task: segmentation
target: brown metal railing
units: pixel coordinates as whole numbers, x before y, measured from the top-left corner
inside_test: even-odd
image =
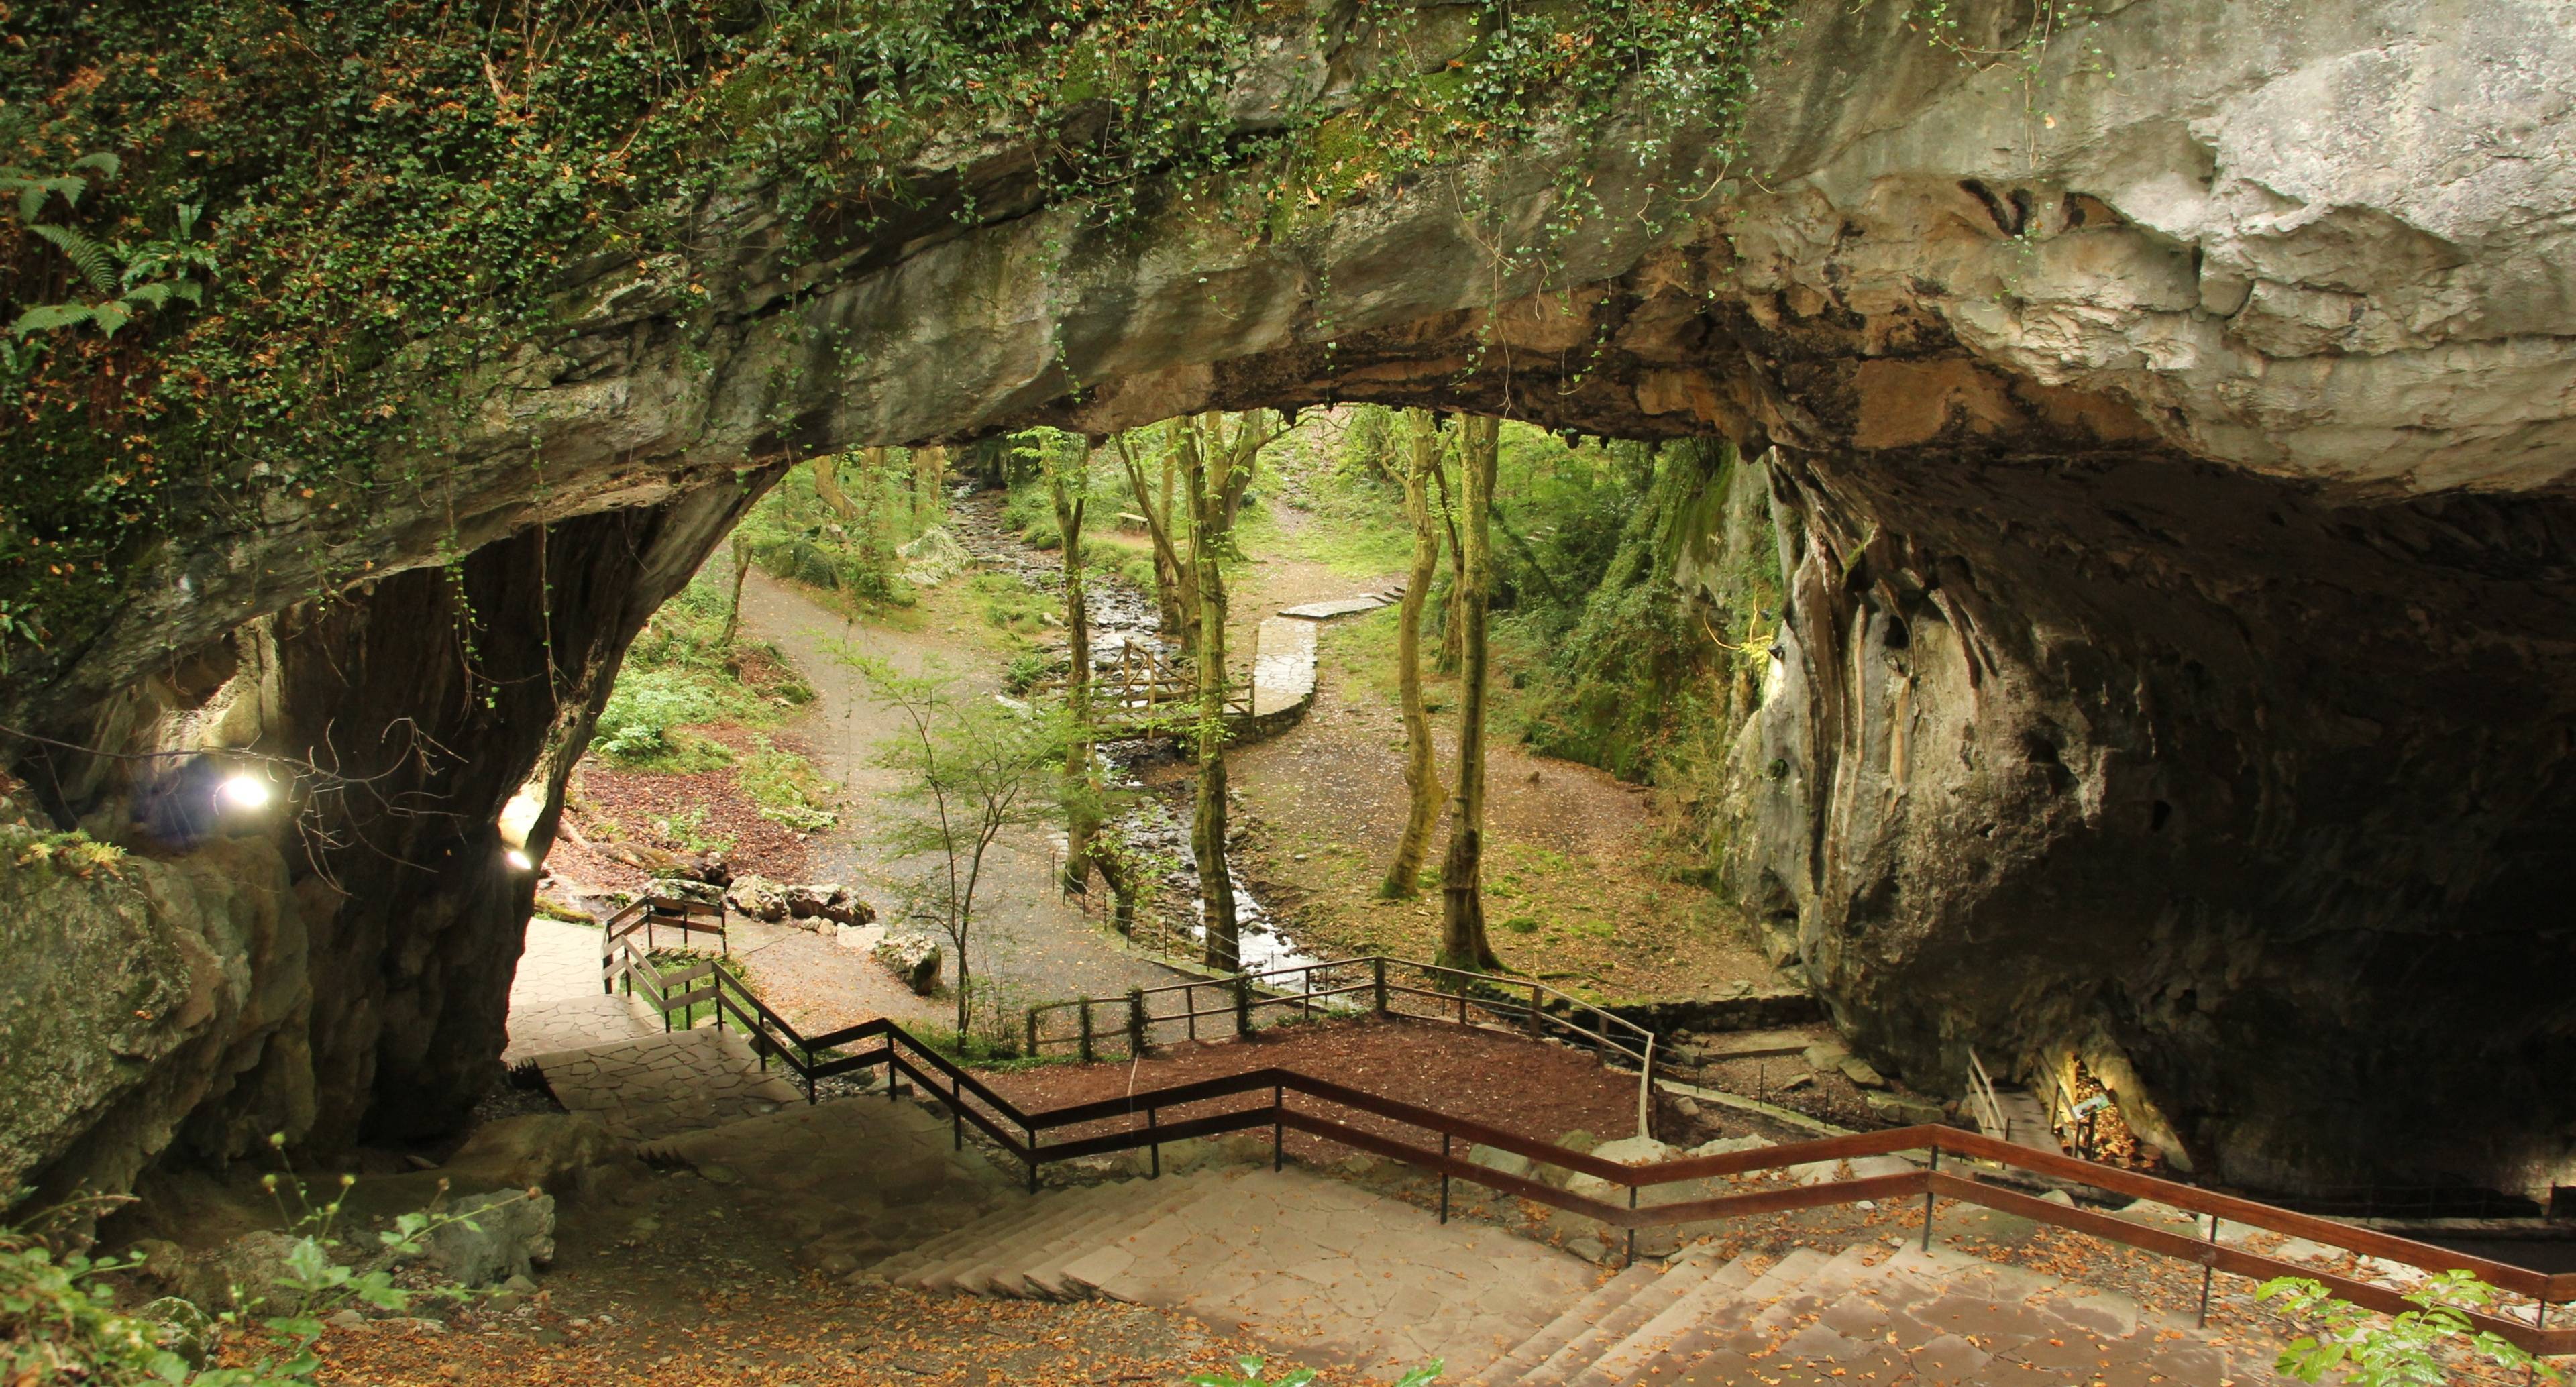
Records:
[[[2398,1291],[2220,1243],[2225,1221],[2427,1271],[2462,1270],[2530,1304],[2530,1321],[2481,1311],[2466,1317],[2474,1325],[2543,1358],[2576,1354],[2576,1329],[2548,1328],[2548,1307],[2576,1302],[2576,1273],[2552,1275],[1949,1127],[1919,1126],[1641,1165],[1621,1164],[1478,1122],[1279,1068],[1266,1068],[1030,1114],[889,1020],[881,1019],[807,1038],[712,961],[662,974],[647,954],[621,938],[605,960],[609,987],[623,978],[667,1012],[712,999],[719,1027],[728,1016],[741,1026],[765,1065],[774,1057],[804,1080],[811,1103],[821,1079],[882,1066],[891,1099],[906,1078],[948,1106],[957,1142],[970,1124],[1025,1168],[1033,1193],[1044,1164],[1129,1150],[1149,1150],[1158,1175],[1162,1142],[1270,1128],[1275,1170],[1284,1162],[1284,1134],[1291,1129],[1438,1174],[1445,1220],[1450,1181],[1462,1180],[1593,1219],[1627,1233],[1631,1258],[1636,1230],[1920,1195],[1925,1199],[1923,1241],[1928,1248],[1940,1198],[1980,1205],[2201,1266],[2205,1315],[2211,1279],[2220,1272],[2255,1278],[2305,1276],[2351,1303],[2390,1314],[2416,1309]],[[1900,1152],[1925,1152],[1928,1169],[1642,1205],[1638,1193],[1664,1186]],[[2188,1235],[2022,1194],[1987,1178],[2005,1170],[2166,1204],[2208,1220],[2206,1237]],[[1504,1150],[1628,1190],[1624,1205],[1467,1162],[1454,1152],[1458,1141]],[[1251,1104],[1167,1122],[1164,1112],[1248,1095]],[[1348,1115],[1362,1114],[1423,1137],[1419,1146],[1358,1124]],[[1044,1133],[1103,1124],[1112,1129],[1047,1142]]]

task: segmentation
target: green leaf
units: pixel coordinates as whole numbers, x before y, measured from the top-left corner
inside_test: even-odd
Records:
[[[92,321],[93,313],[89,305],[75,304],[41,305],[24,311],[12,327],[12,333],[21,336],[34,332],[77,326]]]
[[[70,259],[95,291],[103,294],[114,292],[117,281],[115,264],[108,250],[73,228],[50,224],[28,226],[29,232],[55,246]]]
[[[82,157],[74,161],[71,167],[75,169],[90,168],[97,169],[108,179],[114,179],[121,172],[121,158],[112,152],[97,152]]]

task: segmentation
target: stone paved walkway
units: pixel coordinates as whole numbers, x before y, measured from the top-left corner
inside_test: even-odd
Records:
[[[594,927],[534,917],[527,923],[522,954],[512,983],[504,1063],[514,1065],[545,1053],[609,1044],[660,1031],[660,1025],[639,1005],[624,997],[604,994],[600,981],[600,931]]]
[[[1425,1210],[1344,1182],[1301,1171],[1224,1173],[1196,1200],[1064,1266],[1066,1276],[1111,1297],[1183,1310],[1224,1329],[1239,1324],[1299,1349],[1310,1361],[1337,1360],[1378,1372],[1402,1370],[1444,1356],[1456,1381],[1495,1361],[1593,1287],[1597,1269],[1576,1258],[1484,1224],[1440,1221]]]
[[[775,1112],[792,1103],[803,1104],[803,1093],[762,1070],[756,1057],[738,1035],[703,1028],[670,1034],[652,1033],[609,1044],[533,1056],[557,1100],[573,1112],[592,1114],[615,1136],[644,1141]]]

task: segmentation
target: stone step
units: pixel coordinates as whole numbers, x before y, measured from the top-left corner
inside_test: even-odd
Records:
[[[1767,1309],[1774,1298],[1788,1295],[1828,1259],[1810,1249],[1796,1249],[1756,1275],[1740,1279],[1715,1277],[1598,1348],[1581,1371],[1566,1380],[1575,1387],[1630,1381],[1636,1372],[1664,1352],[1684,1333],[1717,1325],[1739,1323]]]
[[[1687,1249],[1666,1267],[1662,1275],[1605,1312],[1597,1322],[1581,1330],[1531,1370],[1523,1380],[1531,1387],[1552,1387],[1571,1382],[1588,1369],[1605,1347],[1616,1343],[1678,1301],[1687,1299],[1715,1281],[1731,1289],[1743,1282],[1721,1275],[1727,1265],[1716,1262],[1714,1248],[1703,1245]]]
[[[1069,1280],[1063,1269],[1108,1236],[1116,1236],[1105,1222],[1090,1225],[1047,1244],[1021,1277],[1031,1295],[1052,1300],[1088,1299],[1090,1290]],[[1184,1184],[1141,1208],[1119,1215],[1118,1222],[1130,1228],[1173,1214],[1202,1198],[1207,1191],[1191,1187],[1187,1177],[1176,1177]]]
[[[941,1269],[959,1270],[950,1266],[950,1259],[961,1250],[985,1246],[1026,1226],[1057,1215],[1061,1198],[1041,1197],[1020,1206],[995,1213],[880,1264],[877,1271],[891,1283],[921,1289],[926,1276]]]
[[[1663,1266],[1653,1263],[1636,1263],[1621,1269],[1518,1346],[1490,1369],[1483,1380],[1494,1387],[1521,1382],[1530,1370],[1665,1274]]]
[[[1027,1298],[1084,1297],[1080,1291],[1057,1282],[1055,1292],[1042,1291],[1028,1276],[1043,1264],[1067,1259],[1154,1217],[1162,1208],[1200,1198],[1207,1191],[1181,1177],[1166,1181],[1136,1180],[1095,1187],[1067,1205],[1058,1218],[1024,1228],[986,1250],[968,1271],[956,1278],[956,1288],[971,1294]]]

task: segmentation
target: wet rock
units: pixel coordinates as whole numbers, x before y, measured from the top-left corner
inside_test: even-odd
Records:
[[[1694,1157],[1725,1154],[1764,1149],[1776,1144],[1770,1140],[1756,1133],[1743,1136],[1716,1139],[1691,1148],[1687,1154]]]
[[[887,967],[917,995],[926,996],[934,994],[938,987],[943,951],[941,941],[926,932],[912,929],[888,931],[870,950],[871,956]]]
[[[1866,1061],[1855,1056],[1846,1056],[1836,1067],[1843,1076],[1857,1086],[1866,1089],[1882,1089],[1888,1086],[1888,1080]]]
[[[1470,1146],[1466,1156],[1467,1162],[1503,1175],[1521,1178],[1532,1178],[1534,1164],[1530,1158],[1520,1154],[1481,1144]]]
[[[788,917],[790,910],[784,887],[758,874],[746,874],[736,878],[724,893],[723,900],[735,911],[747,917],[769,923],[781,922]]]

